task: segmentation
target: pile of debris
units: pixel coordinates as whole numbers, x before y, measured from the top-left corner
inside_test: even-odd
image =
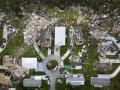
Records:
[[[108,55],[115,56],[118,51],[118,49],[114,44],[112,41],[104,41],[100,43],[98,43],[98,51],[101,55],[102,56]]]
[[[89,26],[89,30],[92,31],[106,31],[104,32],[108,31],[112,28],[105,26],[103,25],[105,25],[112,22],[112,20],[109,14],[93,14],[92,17],[92,21],[88,24]],[[103,28],[103,26],[104,26],[104,27]],[[104,28],[105,27],[107,28]],[[106,29],[107,30],[105,30],[105,29]]]
[[[99,39],[103,38],[104,37],[108,36],[108,31],[104,31],[97,29],[92,29],[94,30],[90,30],[89,32],[94,38]]]
[[[4,56],[3,61],[3,66],[7,67],[7,70],[11,72],[13,76],[18,78],[22,77],[26,76],[24,75],[29,73],[29,71],[25,69],[21,66],[21,61],[14,57],[9,55],[5,55],[7,56]]]
[[[120,16],[117,16],[116,19],[117,20],[114,24],[111,32],[114,33],[120,33]]]
[[[0,13],[0,26],[6,19],[6,15],[4,13]]]
[[[75,29],[74,40],[76,45],[80,45],[83,44],[84,41],[83,36],[82,27],[75,27]]]
[[[33,14],[32,15],[30,18],[30,21],[28,23],[26,27],[26,29],[24,33],[24,40],[27,45],[30,45],[37,41],[37,43],[41,44],[44,45],[45,44],[46,46],[46,41],[49,40],[50,36],[49,38],[49,34],[48,27],[56,23],[57,19],[55,18],[50,19],[47,17],[40,16]],[[41,36],[43,38],[44,36],[44,40],[41,40]],[[40,40],[40,43],[39,42]]]

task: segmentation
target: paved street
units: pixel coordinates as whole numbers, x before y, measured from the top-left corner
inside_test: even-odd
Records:
[[[63,60],[68,57],[71,52],[73,48],[73,44],[72,46],[70,46],[68,50],[66,52],[62,57]]]
[[[114,78],[120,71],[120,66],[109,76],[112,78]]]
[[[54,49],[54,55],[56,55],[60,56],[60,46],[55,46]]]
[[[57,77],[59,76],[60,72],[59,70],[64,67],[64,65],[60,63],[63,63],[63,60],[61,59],[62,58],[56,55],[50,55],[46,57],[43,61],[43,67],[45,72],[50,78],[50,87],[51,85],[50,90],[55,90],[55,82]],[[58,66],[56,70],[54,71],[47,70],[49,69],[46,67],[47,63],[48,63],[52,60],[56,60],[58,62]]]
[[[64,61],[61,59],[62,58],[56,55],[50,55],[46,57],[43,61],[43,67],[47,75],[53,78],[57,78],[60,72],[59,73],[59,69],[64,67],[65,66],[60,64]],[[53,71],[53,72],[48,70],[46,66],[48,62],[49,63],[51,60],[55,60],[59,63],[58,64],[57,70]]]
[[[120,71],[120,66],[111,74],[98,74],[98,77],[105,77],[114,78]]]
[[[48,55],[51,55],[51,48],[48,48]]]
[[[66,52],[62,57],[63,60],[68,57],[72,50],[74,45],[74,37],[73,39],[74,33],[74,29],[69,29],[71,30],[70,33],[70,46]]]
[[[55,85],[56,79],[50,77],[50,90],[55,90]]]

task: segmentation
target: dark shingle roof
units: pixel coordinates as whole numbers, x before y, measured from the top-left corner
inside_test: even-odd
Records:
[[[91,84],[95,86],[100,86],[98,85],[105,86],[110,86],[110,78],[106,78],[102,77],[104,78],[100,77],[92,77],[91,80]]]

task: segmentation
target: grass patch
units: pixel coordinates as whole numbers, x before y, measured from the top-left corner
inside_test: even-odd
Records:
[[[15,27],[19,29],[19,30],[15,35],[12,40],[8,42],[6,47],[2,52],[1,54],[0,52],[0,64],[2,64],[3,57],[6,55],[11,55],[15,56],[16,55],[15,48],[17,48],[21,47],[24,43],[24,39],[23,32],[22,31],[24,27],[22,26],[24,25],[22,21],[23,20],[10,19],[10,24]]]
[[[49,90],[50,88],[50,87],[47,83],[47,81],[42,81],[41,87],[40,90]]]
[[[74,45],[74,47],[72,51],[74,55],[79,55],[80,50],[81,52],[82,46],[83,45]]]
[[[47,56],[48,54],[48,49],[44,47],[39,47],[40,51],[42,52],[44,56]]]
[[[60,23],[61,22],[65,23],[66,22],[70,25],[74,24],[77,16],[79,15],[78,12],[75,11],[70,9],[67,9],[63,11],[61,11],[57,8],[55,7],[53,8],[48,8],[47,10],[49,15],[50,14],[51,16],[51,13],[53,17],[56,17],[60,19]]]
[[[66,43],[65,46],[60,47],[60,55],[63,56],[70,46],[70,39],[69,34],[69,30],[67,28],[66,33],[66,37],[67,35],[66,39]]]
[[[108,28],[112,29],[113,25],[113,24],[109,22],[110,23],[104,23],[99,26],[102,28],[104,29],[102,30],[108,30]]]
[[[97,50],[97,42],[99,42],[95,39],[91,37],[91,34],[90,36],[88,29],[89,31],[88,26],[89,25],[85,24],[80,25],[83,27],[83,33],[85,41],[85,43],[87,50],[87,54],[86,52],[84,59],[85,57],[85,61],[83,67],[84,73],[86,77],[90,78],[92,76],[96,76],[96,74],[97,74],[95,70],[93,70],[93,64],[94,62],[99,60]]]
[[[14,38],[9,42],[8,43],[6,47],[3,51],[4,52],[0,53],[0,63],[2,59],[3,59],[4,55],[11,55],[15,56],[16,54],[15,50],[14,49],[22,46],[24,42],[23,37],[23,36],[22,32],[18,32]]]
[[[40,56],[35,52],[34,47],[30,46],[32,47],[29,47],[29,49],[23,53],[22,57],[37,57],[38,62],[42,62],[42,60]]]
[[[59,78],[56,80],[56,86],[55,84],[56,88],[55,90],[66,90],[66,79],[64,78]],[[62,80],[62,83],[58,83],[57,80],[59,79],[61,82]]]
[[[29,47],[29,49],[23,53],[22,57],[36,57],[37,55],[33,48],[34,47]]]

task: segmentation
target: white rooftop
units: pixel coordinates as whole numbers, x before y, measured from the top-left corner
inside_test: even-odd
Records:
[[[22,66],[27,69],[37,69],[37,58],[22,58]]]
[[[84,85],[85,80],[83,76],[79,76],[81,77],[74,77],[66,78],[66,83],[69,84],[77,86],[78,85]]]
[[[10,88],[7,90],[16,90],[16,88]]]
[[[66,27],[55,27],[55,45],[58,46],[64,46],[65,44],[66,31]]]
[[[41,80],[42,78],[42,76],[35,76],[31,77],[35,79],[33,80]]]

